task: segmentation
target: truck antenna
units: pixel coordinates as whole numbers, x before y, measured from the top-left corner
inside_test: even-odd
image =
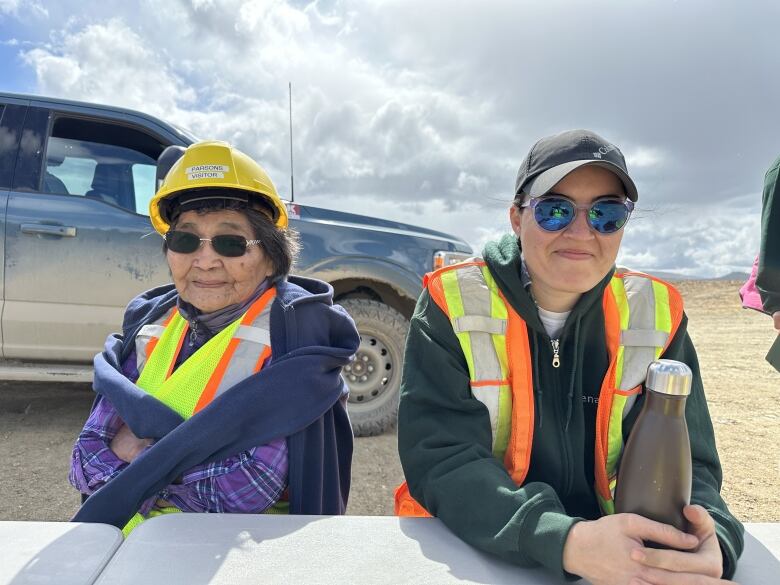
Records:
[[[292,89],[291,82],[288,82],[289,110],[289,124],[290,146],[290,171],[291,193],[290,201],[294,203],[294,184],[293,161],[293,137],[292,114]]]

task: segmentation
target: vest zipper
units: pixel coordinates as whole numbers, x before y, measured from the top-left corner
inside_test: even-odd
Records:
[[[560,344],[559,339],[550,339],[553,352],[552,365],[555,368],[559,368],[561,363],[559,354]]]

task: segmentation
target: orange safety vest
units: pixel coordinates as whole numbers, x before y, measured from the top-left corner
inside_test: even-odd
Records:
[[[529,468],[534,428],[534,406],[531,356],[526,323],[505,299],[482,259],[474,259],[427,274],[423,282],[433,300],[449,318],[467,361],[472,395],[485,405],[489,412],[493,441],[493,454],[501,460],[515,483],[522,486]],[[601,386],[597,414],[595,454],[595,489],[602,511],[606,514],[614,513],[614,495],[619,457],[623,450],[622,422],[640,394],[649,364],[660,357],[672,339],[682,319],[683,307],[681,296],[673,286],[646,274],[618,269],[604,292],[602,301],[605,318],[606,342],[610,363]],[[395,513],[401,516],[430,516],[426,509],[411,497],[405,481],[395,491]]]

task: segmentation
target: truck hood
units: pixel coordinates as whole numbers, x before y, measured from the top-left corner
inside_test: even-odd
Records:
[[[287,202],[289,212],[292,218],[347,227],[372,230],[425,238],[431,240],[440,240],[448,245],[444,248],[466,253],[472,253],[472,247],[462,239],[450,234],[414,225],[362,215]]]

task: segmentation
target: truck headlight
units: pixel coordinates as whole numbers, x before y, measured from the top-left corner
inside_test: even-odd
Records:
[[[460,252],[444,251],[436,251],[433,256],[433,269],[436,270],[443,267],[453,265],[471,258],[473,258],[473,254],[469,254]]]

